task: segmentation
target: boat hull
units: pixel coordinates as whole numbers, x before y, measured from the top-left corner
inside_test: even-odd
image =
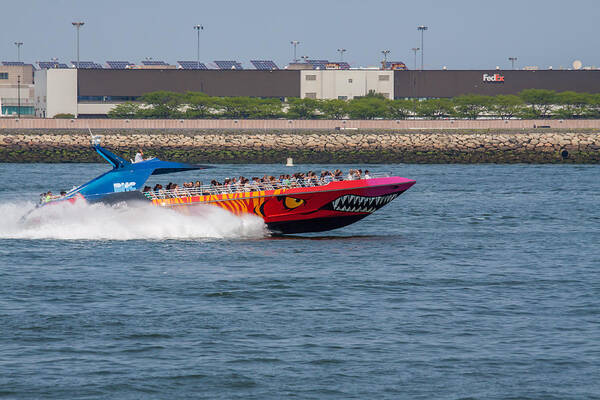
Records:
[[[399,177],[380,178],[332,182],[324,186],[304,187],[212,195],[186,195],[184,189],[178,197],[152,200],[153,204],[164,207],[169,207],[183,213],[190,212],[189,206],[203,204],[218,206],[237,215],[246,214],[253,214],[263,218],[268,228],[274,233],[289,234],[326,231],[343,227],[358,221],[386,205],[412,186],[416,181]]]

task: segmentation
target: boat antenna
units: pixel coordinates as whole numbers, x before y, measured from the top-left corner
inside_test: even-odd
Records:
[[[91,130],[88,125],[88,130],[91,137],[91,142],[92,146],[96,146],[100,145],[101,141],[101,135],[93,135],[92,131]]]

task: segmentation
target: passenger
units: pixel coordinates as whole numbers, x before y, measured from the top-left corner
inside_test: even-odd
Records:
[[[149,192],[151,189],[151,187],[149,186],[144,186],[142,193],[143,192]],[[61,195],[63,195],[63,192],[61,192]]]
[[[61,197],[67,196],[66,195],[66,191],[61,191],[60,193]]]
[[[346,178],[346,180],[353,180],[355,179],[354,170],[352,169],[350,169],[348,174]]]
[[[140,147],[138,150],[138,151],[135,156],[134,163],[144,162],[142,161],[144,161],[143,155],[143,151]]]
[[[371,174],[370,176],[369,170],[365,170],[364,179],[371,179]]]
[[[362,170],[360,169],[356,170],[355,169],[355,173],[356,179],[362,179]]]

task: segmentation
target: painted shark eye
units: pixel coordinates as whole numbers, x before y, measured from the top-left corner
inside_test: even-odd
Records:
[[[289,197],[285,197],[283,201],[283,204],[286,209],[294,209],[304,204],[306,200]]]

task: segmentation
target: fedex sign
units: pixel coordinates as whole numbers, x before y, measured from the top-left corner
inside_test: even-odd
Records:
[[[486,82],[503,82],[505,81],[505,77],[503,75],[497,74],[493,74],[491,75],[487,74],[483,74],[483,81]]]

